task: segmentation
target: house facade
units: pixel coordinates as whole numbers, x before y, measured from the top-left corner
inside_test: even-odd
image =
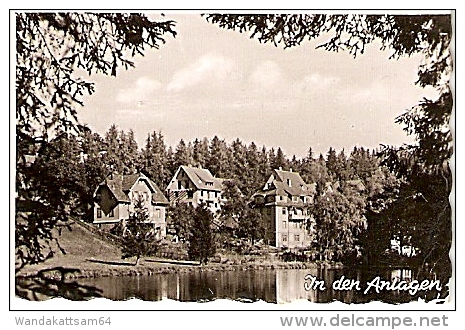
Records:
[[[253,197],[253,202],[262,214],[265,230],[265,242],[276,247],[286,247],[293,248],[310,246],[313,239],[312,227],[314,222],[308,211],[308,207],[313,201],[313,197],[315,193],[315,184],[308,184],[304,182],[299,173],[280,169],[275,169],[261,190],[255,193]]]
[[[195,207],[202,203],[206,204],[208,208],[213,214],[217,214],[225,200],[222,197],[223,187],[223,183],[225,179],[215,178],[208,169],[189,166],[180,166],[177,170],[166,189],[166,191],[170,204],[173,205],[180,202],[187,203],[192,206]]]
[[[122,221],[126,221],[134,211],[135,202],[141,197],[144,201],[144,205],[147,209],[149,216],[149,221],[157,232],[157,237],[162,238],[166,236],[166,207],[170,204],[163,193],[155,183],[142,173],[126,175],[116,174],[110,174],[97,188],[94,193],[94,224],[102,228],[109,228]]]

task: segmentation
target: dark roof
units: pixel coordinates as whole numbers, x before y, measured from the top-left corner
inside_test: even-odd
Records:
[[[275,169],[274,172],[274,178],[273,183],[279,195],[285,195],[289,194],[293,196],[312,195],[315,191],[315,184],[310,185],[304,182],[299,173],[296,172],[286,171]]]
[[[272,172],[274,172],[263,189],[259,191],[255,195],[260,195],[265,197],[270,195],[287,196],[309,196],[313,195],[316,191],[316,184],[308,184],[304,182],[299,173],[296,172],[286,171],[276,169]]]
[[[204,190],[208,190],[221,191],[223,188],[223,182],[226,179],[215,178],[208,169],[205,169],[196,167],[184,166],[180,166],[180,169],[184,171],[192,182],[196,187],[198,189]]]
[[[129,191],[133,185],[134,185],[141,175],[139,174],[131,174],[129,175],[122,175],[122,190],[125,191]]]
[[[102,186],[106,185],[110,190],[118,201],[126,202],[130,202],[130,199],[128,195],[124,192],[123,187],[124,176],[120,174],[111,174],[105,179],[106,180],[99,185]]]
[[[146,176],[143,174],[132,174],[128,175],[116,174],[112,174],[107,177],[105,181],[100,184],[100,186],[106,185],[110,190],[119,202],[130,202],[129,193],[131,189],[134,185],[139,179],[145,180],[152,192],[152,204],[170,204],[162,192],[156,184]]]
[[[148,181],[152,187],[155,191],[155,193],[152,193],[152,203],[157,204],[164,204],[168,205],[169,203],[167,199],[164,195],[162,191],[160,189],[151,179],[147,178]]]

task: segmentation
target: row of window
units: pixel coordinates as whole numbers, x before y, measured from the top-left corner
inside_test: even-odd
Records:
[[[296,215],[306,215],[304,214],[307,213],[300,209],[293,209],[290,213]],[[265,214],[271,215],[272,213],[272,208],[265,208],[263,212]],[[286,215],[288,211],[287,210],[286,208],[282,208],[282,211],[281,211],[283,215]]]
[[[300,239],[304,240],[305,239],[305,235],[295,234],[294,237],[294,242],[298,242],[302,241]],[[282,235],[282,242],[288,242],[288,235]],[[311,236],[309,235],[307,235],[306,238],[309,242],[311,240]]]
[[[219,192],[215,191],[210,194],[210,198],[218,198],[219,196]],[[208,191],[201,190],[200,192],[200,196],[208,198]],[[188,191],[187,192],[187,198],[193,198],[193,197],[194,192],[191,190]],[[180,196],[180,192],[179,191],[175,191],[174,194],[175,198],[177,198]]]
[[[148,192],[142,192],[134,191],[133,194],[133,200],[137,201],[140,197],[141,196],[143,201],[147,201],[149,200],[149,196]]]
[[[203,196],[204,198],[204,191],[206,196],[208,199],[208,191],[201,190],[200,194],[202,198]],[[210,194],[211,196],[214,195],[214,198],[218,198],[219,194],[219,192],[217,191],[213,192],[212,191],[212,194]]]
[[[299,234],[295,234],[294,236],[294,240],[295,242],[299,242],[300,240],[300,236]],[[286,235],[282,235],[282,242],[287,242],[288,240],[288,236]]]
[[[97,215],[97,218],[102,218],[102,210],[99,208],[98,207],[96,211]],[[114,210],[112,209],[109,213],[104,216],[108,217],[114,217]]]
[[[303,221],[296,222],[292,221],[293,222],[289,222],[290,226],[290,228],[299,229],[304,229],[305,227],[305,225]],[[287,224],[288,222],[285,220],[283,220],[282,225],[283,228],[287,228]]]
[[[209,207],[213,204],[213,203],[214,202],[210,201],[207,200],[206,202]],[[214,205],[215,208],[218,208],[218,203],[215,202]],[[200,204],[201,203],[205,201],[203,199],[199,199]]]
[[[302,211],[304,210],[294,208],[291,212],[289,212],[290,214],[299,215],[303,215],[307,212]],[[283,208],[282,210],[282,214],[285,215],[287,213],[286,208]]]
[[[276,197],[276,201],[288,201],[289,199],[293,202],[298,202],[300,197],[300,199],[301,201],[305,203],[307,201],[307,197],[305,196],[296,196],[288,197],[279,195],[277,196]],[[271,202],[275,200],[274,195],[270,195],[266,197],[266,202]],[[261,196],[257,197],[260,198],[260,197]]]
[[[160,218],[161,216],[161,210],[159,209],[155,209],[155,213],[154,217],[156,218]],[[101,208],[97,208],[96,211],[97,215],[96,213],[97,218],[102,218],[102,212]],[[107,214],[104,215],[107,217],[114,217],[114,209],[113,209]]]

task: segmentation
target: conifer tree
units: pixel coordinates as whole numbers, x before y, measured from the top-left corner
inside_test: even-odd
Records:
[[[189,258],[192,260],[198,260],[202,264],[208,263],[209,258],[214,256],[216,249],[216,244],[214,238],[214,234],[212,229],[213,215],[209,209],[207,208],[205,204],[199,204],[193,213],[192,218],[192,223],[190,233],[188,252]]]
[[[222,178],[229,178],[231,175],[231,167],[230,163],[231,159],[230,151],[225,141],[219,138],[218,136],[214,136],[210,143],[209,151],[209,158],[206,165],[207,167],[214,176]]]
[[[150,222],[148,211],[145,205],[146,202],[141,195],[138,200],[135,202],[134,211],[126,222],[123,234],[122,255],[122,259],[137,257],[134,265],[138,265],[139,261],[142,256],[147,256],[154,255],[158,249],[159,243],[153,226]]]

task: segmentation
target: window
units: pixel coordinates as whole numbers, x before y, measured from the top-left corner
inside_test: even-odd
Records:
[[[204,192],[205,191],[201,190],[201,195],[200,193],[201,197],[203,197],[203,194]]]
[[[218,196],[218,192],[216,190],[215,192],[215,198],[219,197]]]
[[[97,218],[102,218],[102,210],[99,208],[97,208],[96,212],[97,210]]]
[[[138,200],[139,196],[138,192],[136,191],[134,191],[133,194],[133,198],[136,202]]]
[[[109,212],[108,217],[114,217],[114,209],[113,209]]]
[[[286,210],[284,207],[282,210],[282,214],[285,215],[286,214]]]
[[[159,209],[155,209],[155,216],[156,218],[160,218],[161,216],[161,210]]]
[[[177,198],[178,198],[179,195],[177,191],[174,193],[176,199]]]
[[[148,192],[144,192],[143,194],[144,196],[144,201],[148,201],[149,199],[149,197]]]
[[[282,240],[283,242],[287,242],[287,235],[282,235]]]
[[[193,191],[188,191],[187,195],[189,199],[190,198],[193,198]]]
[[[179,179],[178,184],[178,190],[181,190],[182,188],[182,183]]]
[[[217,207],[218,209],[218,204],[217,203],[214,204],[216,209]]]
[[[301,241],[300,240],[300,235],[296,234],[295,233],[294,240],[297,242]]]
[[[287,227],[287,222],[285,220],[282,222],[283,228],[285,228]]]
[[[292,185],[292,183],[290,179],[287,179],[287,184],[290,188]]]

